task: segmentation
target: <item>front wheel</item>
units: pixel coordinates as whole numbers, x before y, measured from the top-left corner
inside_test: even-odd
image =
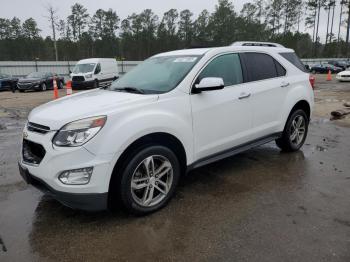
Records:
[[[41,86],[41,91],[46,91],[47,89],[46,83],[42,83]]]
[[[281,138],[277,139],[276,142],[277,146],[284,151],[289,152],[293,152],[299,150],[303,145],[306,139],[308,131],[309,120],[306,114],[303,110],[299,109],[292,113],[289,117]]]
[[[100,81],[96,80],[95,79],[93,87],[94,89],[99,88],[99,82]]]
[[[122,204],[130,212],[137,215],[144,215],[160,209],[166,205],[173,195],[180,176],[180,165],[176,156],[169,148],[162,146],[154,145],[144,149],[135,155],[130,157],[125,169],[122,171],[121,178],[118,190]]]

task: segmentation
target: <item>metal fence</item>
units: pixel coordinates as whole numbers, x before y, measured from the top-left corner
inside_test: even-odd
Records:
[[[35,71],[39,71],[43,72],[45,71],[54,72],[67,78],[69,77],[69,71],[73,69],[77,61],[0,61],[0,72],[3,73],[8,74],[19,77],[22,77],[30,73]],[[140,63],[140,61],[118,61],[118,67],[120,74],[124,74],[129,71]]]
[[[320,64],[327,63],[329,61],[350,61],[350,59],[348,58],[311,58],[309,59],[301,59],[301,61],[305,64],[309,65]]]
[[[77,61],[0,61],[0,72],[8,74],[19,77],[22,77],[34,71],[45,71],[54,72],[67,78],[69,77],[69,71],[73,69]],[[118,61],[118,66],[120,74],[124,74],[129,71],[140,63],[142,61]],[[349,61],[349,58],[316,58],[314,59],[301,59],[304,64],[312,65],[319,63],[325,63],[329,61],[334,60],[340,61],[341,60],[345,60]]]

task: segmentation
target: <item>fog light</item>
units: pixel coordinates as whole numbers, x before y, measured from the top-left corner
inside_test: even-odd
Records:
[[[59,175],[59,179],[63,184],[70,185],[85,185],[89,183],[93,171],[93,167],[86,167],[88,168],[83,168],[71,170],[64,171]]]

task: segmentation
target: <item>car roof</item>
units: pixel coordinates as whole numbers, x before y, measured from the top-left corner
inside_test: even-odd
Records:
[[[218,53],[222,52],[239,51],[261,52],[274,53],[290,52],[294,52],[294,50],[283,47],[277,47],[257,46],[233,46],[216,47],[210,48],[204,48],[186,49],[167,52],[158,54],[153,57],[175,56],[201,56],[211,52]]]
[[[89,63],[97,63],[103,61],[117,61],[113,58],[88,58],[90,59],[85,59],[78,61],[78,64]]]

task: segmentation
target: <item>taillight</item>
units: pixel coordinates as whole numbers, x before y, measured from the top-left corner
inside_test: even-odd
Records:
[[[309,76],[309,80],[311,85],[314,90],[315,86],[315,79],[316,81],[315,76],[311,75],[309,75]]]

